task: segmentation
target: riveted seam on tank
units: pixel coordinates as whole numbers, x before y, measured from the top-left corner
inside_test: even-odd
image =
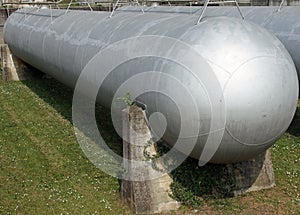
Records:
[[[270,55],[270,56],[265,55],[267,56],[257,56],[249,59],[240,64],[230,75],[230,76],[225,83],[223,89],[223,93],[224,93],[227,87],[229,82],[238,70],[247,63],[251,62],[250,61],[262,58],[273,58],[275,57]]]
[[[202,57],[210,63],[221,69],[227,73],[231,76],[231,73],[226,69],[215,63],[211,60],[202,56]]]
[[[228,135],[231,137],[236,141],[242,145],[246,146],[251,147],[263,146],[269,144],[270,142],[274,142],[281,137],[284,130],[285,132],[286,128],[281,130],[278,135],[274,137],[269,140],[265,141],[261,143],[256,144],[252,144],[244,142],[233,136],[234,135],[230,132],[229,127],[228,129],[226,125],[225,127],[225,131],[229,134]]]
[[[213,131],[204,133],[205,134],[202,134],[194,136],[190,136],[180,137],[180,139],[184,139],[195,138],[203,137],[204,136],[213,134],[219,132],[223,130],[225,131],[225,127],[223,128],[217,129]]]

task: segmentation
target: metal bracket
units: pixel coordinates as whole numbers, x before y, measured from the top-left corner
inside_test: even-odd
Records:
[[[10,15],[9,6],[8,4],[6,8],[7,12],[7,17],[11,16]]]
[[[277,11],[278,12],[280,12],[282,8],[285,1],[286,0],[282,0],[280,5]]]
[[[145,112],[149,112],[147,110],[147,105],[144,103],[138,100],[134,100],[134,101],[138,107],[142,108]]]
[[[217,1],[205,0],[205,2],[200,15],[196,24],[197,26],[200,23],[207,8],[209,4],[218,4],[231,3],[235,3],[236,6],[243,20],[246,18],[244,16],[237,1],[236,0],[222,1]]]
[[[70,0],[70,1],[66,10],[65,14],[67,14],[69,10],[71,5],[72,5],[73,1],[74,0]],[[89,0],[87,0],[82,3],[86,3],[88,6],[91,12],[92,11],[93,11],[92,7],[90,5]]]
[[[119,4],[120,0],[117,0],[116,4],[115,4],[109,17],[110,19],[112,17],[116,9]],[[142,13],[143,14],[144,14],[144,10],[143,9],[140,5],[138,1],[139,0],[134,0],[134,1],[138,6]]]
[[[51,16],[51,26],[53,23],[53,17],[52,6],[50,5],[49,4]]]

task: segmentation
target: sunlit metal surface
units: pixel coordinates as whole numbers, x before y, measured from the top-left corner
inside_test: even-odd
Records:
[[[246,21],[250,21],[260,25],[268,30],[276,36],[283,43],[293,59],[298,72],[298,76],[300,77],[300,10],[300,6],[283,6],[278,12],[279,6],[269,6],[265,7],[261,6],[254,6],[250,7],[246,6],[240,7],[240,8],[245,17]],[[152,13],[170,13],[189,14],[192,16],[199,16],[199,15],[203,7],[185,7],[187,6],[169,7],[164,6],[160,7],[152,7],[144,8],[145,12]],[[204,19],[209,17],[224,16],[228,16],[233,17],[240,18],[240,14],[236,8],[236,7],[221,6],[219,7],[208,7],[205,13]],[[136,11],[135,7],[123,7],[118,10],[123,11]]]

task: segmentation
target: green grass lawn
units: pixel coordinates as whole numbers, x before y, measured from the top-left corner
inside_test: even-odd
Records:
[[[69,89],[54,81],[44,79],[21,82],[0,82],[0,214],[14,214],[18,213],[25,214],[60,214],[121,214],[129,211],[121,202],[119,191],[120,187],[118,180],[111,177],[94,167],[84,155],[76,141],[70,120],[71,116],[71,109],[72,93]],[[106,137],[121,144],[119,138],[109,137],[110,124],[107,127]]]
[[[28,81],[18,82],[6,82],[0,81],[0,214],[125,214],[130,214],[130,210],[122,202],[120,196],[120,182],[104,173],[92,165],[82,152],[76,140],[71,122],[72,91],[52,79],[33,79]],[[218,199],[205,201],[197,212],[214,214],[225,213],[231,214],[236,213],[250,214],[265,213],[288,213],[300,214],[300,111],[298,107],[297,116],[288,132],[282,137],[272,149],[272,154],[277,186],[273,189],[251,193],[235,198]],[[100,127],[101,133],[108,142],[115,146],[116,150],[121,150],[122,142],[120,138],[114,134],[110,119],[109,111],[98,107],[102,123]],[[194,208],[184,207],[178,213],[197,213]]]

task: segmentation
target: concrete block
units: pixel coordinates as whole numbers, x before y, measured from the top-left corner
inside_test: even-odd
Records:
[[[29,76],[30,78],[31,74],[28,69],[25,63],[21,60],[16,57],[12,54],[11,53],[7,44],[3,44],[2,46],[1,44],[1,56],[2,74],[2,78],[4,81],[8,81],[12,80],[15,81],[26,80]]]
[[[255,158],[250,160],[239,163],[231,164],[227,165],[230,174],[232,174],[235,179],[235,188],[234,192],[233,192],[235,196],[248,192],[256,191],[271,188],[275,186],[275,178],[273,169],[272,165],[271,156],[270,150],[267,151],[259,155]]]

